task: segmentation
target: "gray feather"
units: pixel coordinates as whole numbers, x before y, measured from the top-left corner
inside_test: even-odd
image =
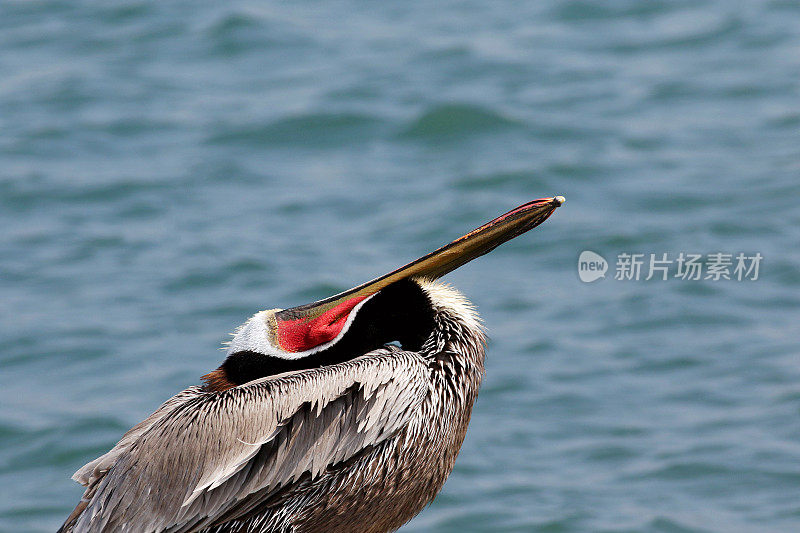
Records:
[[[194,386],[171,398],[147,419],[130,430],[111,451],[81,468],[73,478],[89,487],[85,496],[90,501],[76,524],[75,531],[159,531],[199,523],[210,523],[237,503],[259,491],[268,492],[297,481],[306,473],[315,479],[330,466],[340,463],[394,435],[407,421],[424,398],[426,387],[426,364],[416,352],[380,350],[341,364],[265,378],[219,393],[207,393]]]

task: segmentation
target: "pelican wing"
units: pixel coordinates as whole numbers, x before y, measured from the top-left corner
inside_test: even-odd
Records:
[[[341,364],[264,378],[220,393],[206,393],[195,387],[180,393],[127,433],[113,450],[79,470],[74,477],[88,487],[82,503],[85,507],[75,521],[75,531],[184,531],[236,517],[268,498],[271,493],[297,482],[303,476],[314,480],[330,467],[349,459],[392,436],[405,426],[423,399],[426,390],[425,363],[417,353],[382,349]]]

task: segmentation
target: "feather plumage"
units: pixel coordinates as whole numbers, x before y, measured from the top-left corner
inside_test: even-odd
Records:
[[[416,353],[383,349],[338,365],[265,378],[221,393],[206,393],[194,386],[171,399],[145,421],[130,430],[113,450],[77,471],[74,479],[88,486],[85,498],[92,500],[74,526],[78,531],[157,531],[201,522],[210,524],[239,501],[260,491],[270,492],[291,484],[307,473],[313,481],[330,466],[339,464],[393,436],[408,420],[423,401],[427,387],[425,361]]]

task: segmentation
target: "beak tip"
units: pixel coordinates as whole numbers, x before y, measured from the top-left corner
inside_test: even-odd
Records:
[[[558,207],[561,206],[565,201],[565,197],[563,196],[557,196],[553,198],[553,202],[557,208]]]

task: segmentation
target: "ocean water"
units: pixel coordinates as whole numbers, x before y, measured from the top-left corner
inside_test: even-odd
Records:
[[[789,0],[604,0],[365,2],[3,0],[0,14],[0,531],[54,531],[83,492],[69,477],[169,397],[220,364],[227,334],[258,309],[297,305],[332,294],[388,271],[533,198],[563,194],[568,200],[546,224],[446,277],[478,306],[490,333],[486,377],[456,469],[435,502],[401,530],[405,532],[731,532],[800,531],[800,3]],[[676,257],[682,252],[701,254],[707,269],[711,253],[762,255],[758,279],[692,279],[647,277],[647,260],[639,280],[615,280],[620,253]],[[587,284],[578,279],[577,256],[590,249],[609,261],[605,278]]]

